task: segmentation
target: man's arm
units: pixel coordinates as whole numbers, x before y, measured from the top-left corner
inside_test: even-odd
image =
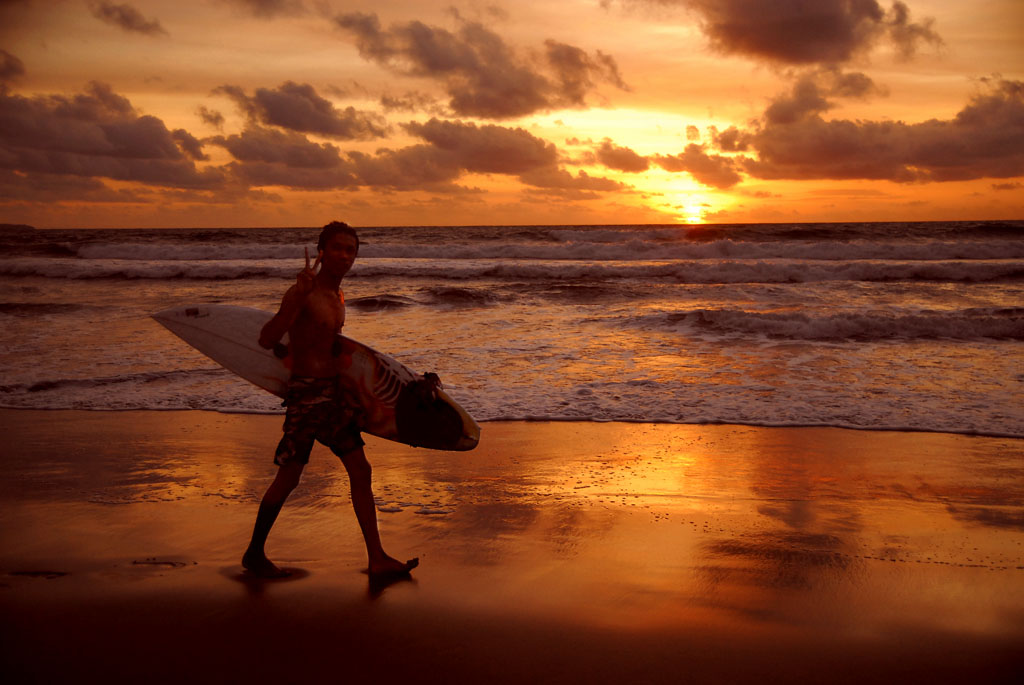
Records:
[[[258,341],[259,345],[265,349],[272,349],[291,328],[304,308],[309,295],[315,287],[314,281],[317,267],[321,260],[323,252],[319,253],[314,264],[310,266],[308,250],[305,255],[305,268],[298,273],[296,283],[286,291],[278,311],[262,329]]]
[[[293,286],[285,293],[278,311],[264,326],[261,330],[258,342],[260,346],[267,350],[273,348],[290,329],[297,319],[303,308],[308,297],[308,293],[303,293],[299,291],[297,286]]]

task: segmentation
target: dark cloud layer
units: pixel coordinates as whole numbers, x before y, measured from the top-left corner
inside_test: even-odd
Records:
[[[627,185],[613,180],[601,177],[594,177],[581,170],[574,177],[569,171],[552,166],[535,169],[519,176],[523,183],[537,188],[555,191],[573,191],[569,193],[561,192],[556,193],[568,198],[583,199],[577,193],[584,191],[591,191],[588,197],[592,199],[596,196],[593,191],[604,192],[627,190]]]
[[[305,13],[306,8],[302,0],[221,0],[227,4],[231,4],[259,18],[269,19],[279,16],[291,16]]]
[[[302,134],[258,127],[250,127],[241,133],[228,136],[218,136],[210,139],[211,143],[226,148],[238,161],[278,164],[291,168],[327,169],[337,165],[340,159],[340,151],[336,146],[326,143],[322,144],[311,141]]]
[[[893,46],[901,57],[910,58],[922,44],[940,45],[942,41],[934,29],[931,18],[914,23],[906,3],[896,0],[887,11],[875,0],[627,0],[626,4],[647,4],[685,7],[699,16],[702,30],[709,39],[713,48],[726,54],[738,55],[785,64],[844,63],[883,42]]]
[[[140,197],[137,191],[129,189],[112,189],[99,180],[94,178],[56,174],[26,172],[0,168],[0,198],[14,202],[43,202],[50,203],[74,201],[114,203],[138,202]]]
[[[90,2],[90,9],[94,17],[100,20],[129,32],[134,32],[153,36],[169,34],[157,19],[147,20],[140,11],[128,4],[117,4],[110,2]]]
[[[728,131],[717,138],[737,149],[750,149],[758,156],[744,161],[745,170],[753,176],[766,179],[874,179],[901,182],[953,181],[983,178],[1007,178],[1024,175],[1024,82],[997,79],[984,82],[984,88],[951,120],[931,120],[915,124],[893,121],[824,120],[820,115],[823,106],[811,94],[801,98],[795,92],[786,100],[778,100],[769,107],[759,127],[746,131]],[[780,115],[779,103],[784,101],[791,105]]]
[[[557,159],[557,152],[554,145],[534,136],[522,128],[510,128],[493,125],[479,125],[457,121],[441,121],[435,118],[425,124],[411,123],[405,125],[406,130],[428,142],[444,154],[451,155],[459,167],[471,172],[484,173],[519,174],[535,169],[555,166]]]
[[[343,152],[334,145],[315,143],[301,134],[253,126],[238,134],[213,138],[209,142],[225,148],[237,160],[229,166],[233,174],[249,185],[278,185],[295,188],[314,189],[367,187],[390,190],[431,190],[441,192],[465,192],[454,182],[467,173],[498,174],[518,177],[525,184],[536,187],[597,191],[621,190],[622,184],[582,173],[574,176],[559,168],[557,151],[553,145],[520,128],[433,119],[425,123],[412,122],[405,125],[407,131],[426,142],[395,149],[382,149],[373,154],[354,151]]]
[[[185,129],[169,130],[159,118],[138,114],[129,101],[104,84],[93,83],[82,94],[23,97],[0,89],[0,195],[5,197],[78,199],[96,202],[137,202],[157,192],[208,191],[238,195],[264,185],[313,190],[371,188],[386,190],[428,190],[445,193],[470,192],[454,183],[465,174],[497,174],[514,177],[533,187],[596,192],[623,188],[622,184],[580,173],[573,177],[560,168],[556,146],[522,129],[438,119],[405,124],[406,131],[424,142],[368,154],[310,140],[305,132],[251,122],[243,132],[200,140]],[[214,145],[226,150],[234,160],[227,165],[198,168],[196,162],[209,160],[203,146]],[[142,183],[131,191],[108,187],[103,180]],[[245,98],[255,108],[258,98]],[[277,122],[267,111],[261,117]]]
[[[339,110],[329,101],[319,95],[311,85],[288,81],[276,89],[258,88],[252,96],[247,95],[237,86],[225,85],[218,88],[213,93],[229,96],[253,122],[266,125],[278,126],[289,130],[349,140],[367,140],[386,136],[388,132],[387,122],[381,115],[370,112],[360,112],[351,107]]]
[[[25,68],[23,63],[20,59],[4,50],[0,49],[0,84],[7,83],[25,74]]]
[[[600,82],[606,82],[620,88],[626,87],[613,58],[599,51],[593,56],[574,46],[550,40],[546,42],[542,61],[538,63],[520,56],[497,34],[477,22],[464,21],[456,33],[416,21],[393,25],[385,30],[375,14],[351,13],[337,16],[334,21],[340,29],[353,36],[361,56],[393,71],[407,75],[436,79],[443,83],[450,98],[449,106],[456,115],[498,119],[521,116],[560,107],[584,107],[586,95]]]
[[[197,170],[193,160],[202,157],[201,144],[184,131],[170,132],[159,118],[135,112],[128,100],[112,91],[108,85],[92,82],[84,93],[72,96],[49,95],[28,98],[0,91],[0,167],[21,173],[104,178],[183,188],[211,188],[223,183],[222,174],[217,170]]]

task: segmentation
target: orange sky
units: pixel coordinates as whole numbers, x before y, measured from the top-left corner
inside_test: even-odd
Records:
[[[301,0],[0,0],[0,222],[56,227],[200,226],[311,226],[336,218],[358,225],[413,225],[1024,219],[1024,4],[1017,0],[607,0],[457,2]]]

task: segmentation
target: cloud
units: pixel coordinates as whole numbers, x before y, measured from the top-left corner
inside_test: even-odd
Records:
[[[234,5],[258,18],[270,19],[279,16],[294,16],[306,13],[306,8],[302,0],[223,0],[221,1]]]
[[[410,123],[403,126],[407,131],[424,139],[434,147],[430,158],[441,168],[452,167],[472,173],[490,173],[517,175],[520,181],[535,188],[581,191],[619,191],[628,187],[623,184],[606,178],[592,177],[581,170],[576,176],[558,167],[558,153],[554,145],[535,136],[521,128],[511,128],[488,124],[479,126],[473,123],[440,121],[434,118],[425,124]]]
[[[914,24],[906,4],[898,0],[887,11],[875,0],[691,0],[629,0],[634,4],[685,7],[699,16],[701,28],[714,49],[725,54],[736,55],[783,64],[843,63],[867,52],[883,42],[892,45],[901,58],[910,58],[922,44],[941,45],[943,41],[935,31],[932,18]]]
[[[463,173],[455,155],[440,153],[435,147],[428,145],[414,145],[397,150],[380,150],[373,156],[357,152],[348,153],[361,185],[398,190],[435,190],[442,189],[458,178]]]
[[[569,197],[580,191],[596,191],[603,192],[627,190],[630,186],[604,177],[593,177],[581,170],[574,176],[565,170],[552,166],[530,171],[520,175],[520,180],[524,183],[537,188],[555,191],[574,191],[574,193],[556,193]],[[588,197],[597,197],[595,194]],[[580,195],[576,194],[577,200]]]
[[[200,106],[197,111],[197,113],[204,122],[219,129],[223,127],[225,120],[224,116],[218,111],[209,109],[204,106]]]
[[[111,2],[90,2],[90,9],[94,17],[100,20],[129,32],[134,32],[152,36],[163,35],[169,35],[157,19],[148,20],[136,9],[128,4],[115,4]]]
[[[342,151],[333,144],[313,142],[298,132],[251,126],[239,134],[211,138],[207,142],[224,148],[236,159],[228,167],[237,178],[252,186],[277,185],[295,188],[320,189],[366,187],[387,190],[425,190],[448,193],[467,192],[466,188],[455,185],[455,181],[467,173],[514,175],[532,187],[578,192],[620,191],[626,185],[580,172],[575,177],[558,167],[558,154],[554,145],[534,136],[524,129],[432,119],[426,123],[410,122],[403,126],[410,133],[426,142],[395,149],[381,149],[373,154],[356,151]]]
[[[225,148],[237,161],[229,166],[234,176],[249,185],[261,186],[272,185],[296,188],[315,189],[343,188],[358,185],[348,162],[342,156],[340,150],[332,144],[313,142],[300,133],[253,126],[238,134],[210,138],[209,143]]]
[[[835,105],[826,99],[818,86],[811,78],[802,78],[795,83],[790,93],[774,99],[764,113],[764,118],[771,124],[785,124],[800,120],[808,116],[826,111]]]
[[[338,27],[355,38],[356,47],[362,57],[397,73],[438,80],[443,84],[450,98],[449,106],[456,115],[498,119],[516,117],[562,107],[584,107],[586,95],[600,82],[607,82],[619,88],[626,88],[613,58],[598,51],[593,57],[576,47],[551,40],[546,42],[543,60],[539,63],[520,56],[498,35],[477,22],[463,21],[456,33],[416,21],[393,25],[384,31],[376,14],[350,13],[337,16],[334,21]]]
[[[934,46],[944,45],[942,39],[933,29],[934,19],[927,18],[920,24],[911,23],[909,19],[910,11],[905,3],[896,0],[886,17],[886,28],[890,39],[896,48],[899,55],[905,59],[909,59],[914,56],[919,44],[928,43]]]
[[[735,126],[732,126],[724,131],[719,132],[716,127],[711,127],[712,139],[714,147],[721,151],[732,152],[739,152],[746,151],[749,147],[751,135],[749,132],[742,131]]]
[[[792,106],[783,117],[774,102],[757,127],[733,135],[757,156],[743,160],[744,169],[753,176],[765,179],[869,179],[902,182],[930,182],[968,180],[980,178],[1010,178],[1024,175],[1024,82],[999,79],[985,79],[981,89],[952,120],[934,119],[915,124],[893,121],[823,120],[811,97],[804,99],[805,107]]]
[[[597,50],[595,57],[591,57],[583,50],[577,47],[549,39],[545,43],[547,61],[557,80],[560,93],[565,102],[577,107],[585,106],[585,97],[588,92],[596,87],[593,77],[610,83],[623,90],[629,90],[628,86],[623,80],[616,63],[612,57]]]
[[[510,128],[494,125],[479,125],[457,121],[441,121],[435,118],[424,124],[412,122],[403,126],[407,131],[427,141],[441,153],[450,156],[455,165],[470,172],[483,173],[519,174],[535,169],[554,166],[557,160],[557,151],[554,145],[534,136],[523,128]]]
[[[276,164],[295,169],[328,169],[339,165],[342,161],[339,148],[329,143],[318,143],[311,141],[302,134],[259,127],[249,127],[241,133],[228,136],[219,136],[209,139],[210,143],[223,147],[236,159],[243,162],[256,162]]]
[[[124,188],[114,190],[96,178],[43,173],[29,173],[0,168],[0,198],[12,204],[38,202],[54,203],[69,202],[96,202],[113,203],[140,202],[140,196],[135,190]]]
[[[721,189],[729,188],[742,181],[737,161],[729,157],[718,155],[709,155],[705,150],[705,146],[691,143],[679,155],[653,155],[645,158],[629,148],[614,145],[609,139],[605,139],[596,151],[596,161],[607,167],[625,172],[636,173],[646,171],[652,163],[667,171],[675,173],[684,172],[688,173],[698,182],[704,185]]]
[[[819,69],[814,75],[819,81],[826,84],[828,94],[838,97],[866,99],[872,96],[888,96],[888,90],[884,87],[876,85],[871,78],[860,72],[841,72],[836,66],[828,66]]]
[[[695,180],[704,185],[721,189],[730,188],[743,180],[737,170],[737,163],[731,158],[719,155],[709,155],[704,150],[704,146],[690,143],[681,154],[668,156],[657,155],[652,158],[653,162],[670,172],[689,172]]]
[[[180,149],[190,158],[197,161],[208,161],[209,157],[202,151],[202,143],[188,132],[183,129],[175,129],[171,134],[172,139],[176,142]]]
[[[992,184],[993,190],[1000,191],[1005,191],[1016,190],[1022,188],[1024,188],[1024,184],[1016,182],[1009,182],[1007,183],[996,183]]]
[[[127,99],[113,92],[108,85],[94,82],[83,93],[72,96],[42,95],[29,98],[0,91],[0,168],[25,173],[105,178],[171,187],[196,188],[216,187],[225,180],[218,169],[198,170],[194,164],[195,154],[201,154],[201,145],[184,131],[173,135],[159,118],[137,114]]]
[[[596,152],[597,160],[606,167],[626,172],[635,173],[646,171],[650,165],[649,160],[628,148],[614,145],[610,140],[605,139]]]
[[[0,84],[10,82],[25,74],[25,68],[23,62],[15,56],[1,49],[0,50]]]
[[[438,104],[437,99],[427,94],[414,91],[409,91],[402,95],[383,95],[380,99],[381,106],[386,112],[399,111],[406,111],[411,112],[424,111],[441,115],[445,115],[444,108]]]
[[[228,85],[220,86],[212,92],[230,97],[254,123],[276,126],[297,132],[310,133],[346,140],[367,140],[386,136],[388,132],[387,122],[381,115],[371,112],[360,112],[351,107],[339,110],[329,101],[318,95],[312,86],[288,81],[276,89],[258,88],[252,96],[247,96],[240,87]]]
[[[775,97],[765,111],[762,117],[770,124],[789,124],[813,115],[823,113],[837,106],[835,102],[826,98],[834,97],[866,99],[873,95],[888,95],[886,89],[878,86],[867,75],[857,72],[843,72],[833,65],[798,73],[797,78],[789,92]],[[735,151],[745,148],[748,141],[732,127],[724,133],[713,132],[713,140],[720,150]]]

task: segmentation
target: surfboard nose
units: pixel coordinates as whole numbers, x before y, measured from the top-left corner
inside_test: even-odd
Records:
[[[459,440],[453,449],[453,451],[469,451],[475,449],[479,443],[479,432],[475,436],[466,436]]]

